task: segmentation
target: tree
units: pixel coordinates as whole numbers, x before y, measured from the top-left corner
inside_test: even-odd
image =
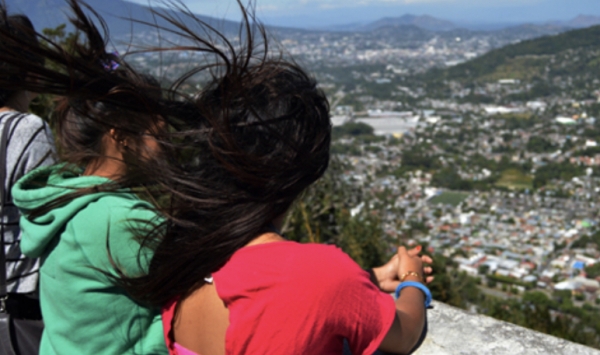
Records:
[[[591,278],[595,278],[600,277],[600,263],[596,263],[592,265],[584,268],[586,269],[584,269],[587,275],[587,277]]]
[[[42,30],[43,35],[49,40],[58,45],[67,52],[72,52],[75,45],[79,39],[78,33],[66,32],[66,24],[62,24],[54,28],[46,28]],[[54,95],[40,94],[32,102],[29,109],[35,114],[45,119],[48,119],[54,111],[55,105]],[[52,62],[46,62],[45,65],[50,68],[57,69],[56,64]],[[40,44],[42,46],[50,46],[49,42],[43,39]]]
[[[328,171],[322,178],[310,187],[298,200],[289,213],[282,231],[288,239],[303,242],[334,244],[338,246],[348,254],[362,267],[367,268],[381,265],[388,259],[390,252],[389,244],[384,237],[381,221],[375,212],[370,210],[361,190],[340,179],[345,166],[333,156]],[[349,211],[362,202],[365,207],[353,217]]]

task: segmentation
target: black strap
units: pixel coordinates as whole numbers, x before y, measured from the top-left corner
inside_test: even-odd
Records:
[[[6,170],[7,150],[10,128],[14,120],[23,114],[17,113],[7,118],[3,126],[0,141],[0,185],[1,183],[0,192],[0,217],[3,217],[4,207],[6,203],[7,192],[5,188],[6,180]],[[4,237],[4,222],[3,219],[0,223],[0,282],[0,312],[5,311],[5,300],[7,296],[7,283],[5,246]]]

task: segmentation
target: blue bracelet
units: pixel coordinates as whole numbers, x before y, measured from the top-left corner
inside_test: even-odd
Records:
[[[425,308],[429,307],[432,301],[432,296],[430,290],[424,284],[414,281],[404,281],[397,286],[395,293],[395,297],[398,298],[402,289],[406,287],[413,287],[417,288],[423,292],[425,296]]]

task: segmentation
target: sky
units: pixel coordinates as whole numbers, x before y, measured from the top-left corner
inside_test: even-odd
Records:
[[[268,24],[281,26],[302,27],[322,27],[354,23],[367,23],[385,17],[398,17],[405,14],[422,15],[429,15],[459,23],[484,24],[504,24],[530,22],[542,22],[558,20],[568,20],[580,15],[591,15],[600,17],[600,0],[253,0],[256,6],[259,19]],[[196,13],[221,18],[235,19],[238,15],[237,6],[234,0],[180,0]],[[153,3],[152,0],[127,0],[144,4]]]

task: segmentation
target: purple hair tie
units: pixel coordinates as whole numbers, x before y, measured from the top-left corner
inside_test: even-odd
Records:
[[[106,61],[102,61],[103,68],[107,71],[113,71],[119,68],[120,65],[119,64],[116,60],[112,59]],[[117,58],[118,58],[118,52],[114,51],[116,52],[109,53],[113,56]]]

